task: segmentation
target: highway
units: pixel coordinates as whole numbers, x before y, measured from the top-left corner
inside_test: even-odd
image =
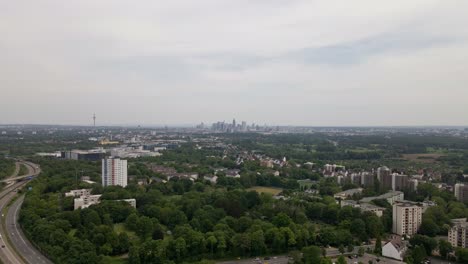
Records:
[[[44,256],[27,240],[17,222],[19,215],[19,211],[24,199],[24,195],[22,195],[11,205],[7,214],[6,219],[6,225],[8,230],[8,234],[12,243],[21,256],[29,263],[46,264],[51,264],[53,263]]]
[[[8,233],[4,230],[3,213],[2,213],[2,220],[0,224],[0,241],[1,245],[0,254],[0,258],[3,263],[25,263],[21,259],[16,253],[8,242],[6,234]],[[15,190],[20,187],[21,187],[26,183],[20,182],[12,185],[8,187],[0,193],[0,212],[3,211],[4,207],[8,205],[9,202],[16,194]]]
[[[36,176],[40,173],[40,169],[35,167],[38,165],[25,161],[17,161],[15,171],[13,175],[5,179],[1,180],[0,181],[1,182],[12,182],[26,178],[32,176]],[[19,175],[18,177],[18,174],[20,170],[20,164],[24,164],[28,169],[28,173],[25,175]],[[37,169],[37,173],[36,171]]]
[[[0,228],[0,258],[3,263],[12,263],[16,264],[31,263],[42,263],[46,264],[53,263],[44,256],[32,245],[30,243],[24,235],[17,222],[19,213],[24,198],[24,194],[16,200],[10,207],[6,215],[2,212]],[[16,176],[17,172],[9,178],[3,181],[7,182],[11,182],[0,194],[0,212],[5,208],[17,194],[17,190],[26,185],[28,181],[15,182],[16,180],[31,176],[37,176],[40,172],[40,168],[35,164],[24,161],[17,162],[24,164],[28,169],[27,175]]]

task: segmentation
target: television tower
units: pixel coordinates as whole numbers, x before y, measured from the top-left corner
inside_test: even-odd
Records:
[[[94,128],[96,124],[95,120],[96,122],[96,116],[94,112],[93,117],[93,124]]]

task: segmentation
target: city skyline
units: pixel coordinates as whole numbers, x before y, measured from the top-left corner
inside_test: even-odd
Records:
[[[2,95],[0,99],[0,123],[90,125],[93,112],[97,115],[96,124],[164,125],[210,123],[236,116],[238,120],[250,120],[273,125],[344,126],[468,125],[465,108],[468,103],[468,77],[465,73],[468,63],[468,30],[463,25],[468,24],[464,11],[468,6],[468,1],[395,1],[384,3],[366,1],[344,3],[340,1],[220,1],[206,0],[194,2],[178,1],[144,1],[139,6],[123,1],[81,1],[64,6],[58,1],[48,0],[40,3],[28,3],[20,1],[5,1],[0,6],[0,14],[5,26],[0,28],[0,33],[5,36],[0,43],[0,62]]]

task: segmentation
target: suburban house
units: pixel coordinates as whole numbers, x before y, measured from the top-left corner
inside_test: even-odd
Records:
[[[382,248],[382,256],[402,261],[404,257],[407,247],[405,243],[401,240],[401,237],[394,237],[394,238],[385,244]]]

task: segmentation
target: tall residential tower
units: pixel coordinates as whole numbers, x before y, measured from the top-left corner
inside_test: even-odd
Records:
[[[102,186],[109,186],[118,185],[124,187],[127,185],[127,161],[116,158],[102,159]]]
[[[406,235],[411,236],[417,233],[418,230],[421,225],[422,221],[422,214],[423,208],[416,203],[407,201],[397,201],[393,206],[393,227],[392,229],[393,233],[397,234],[401,236]]]

